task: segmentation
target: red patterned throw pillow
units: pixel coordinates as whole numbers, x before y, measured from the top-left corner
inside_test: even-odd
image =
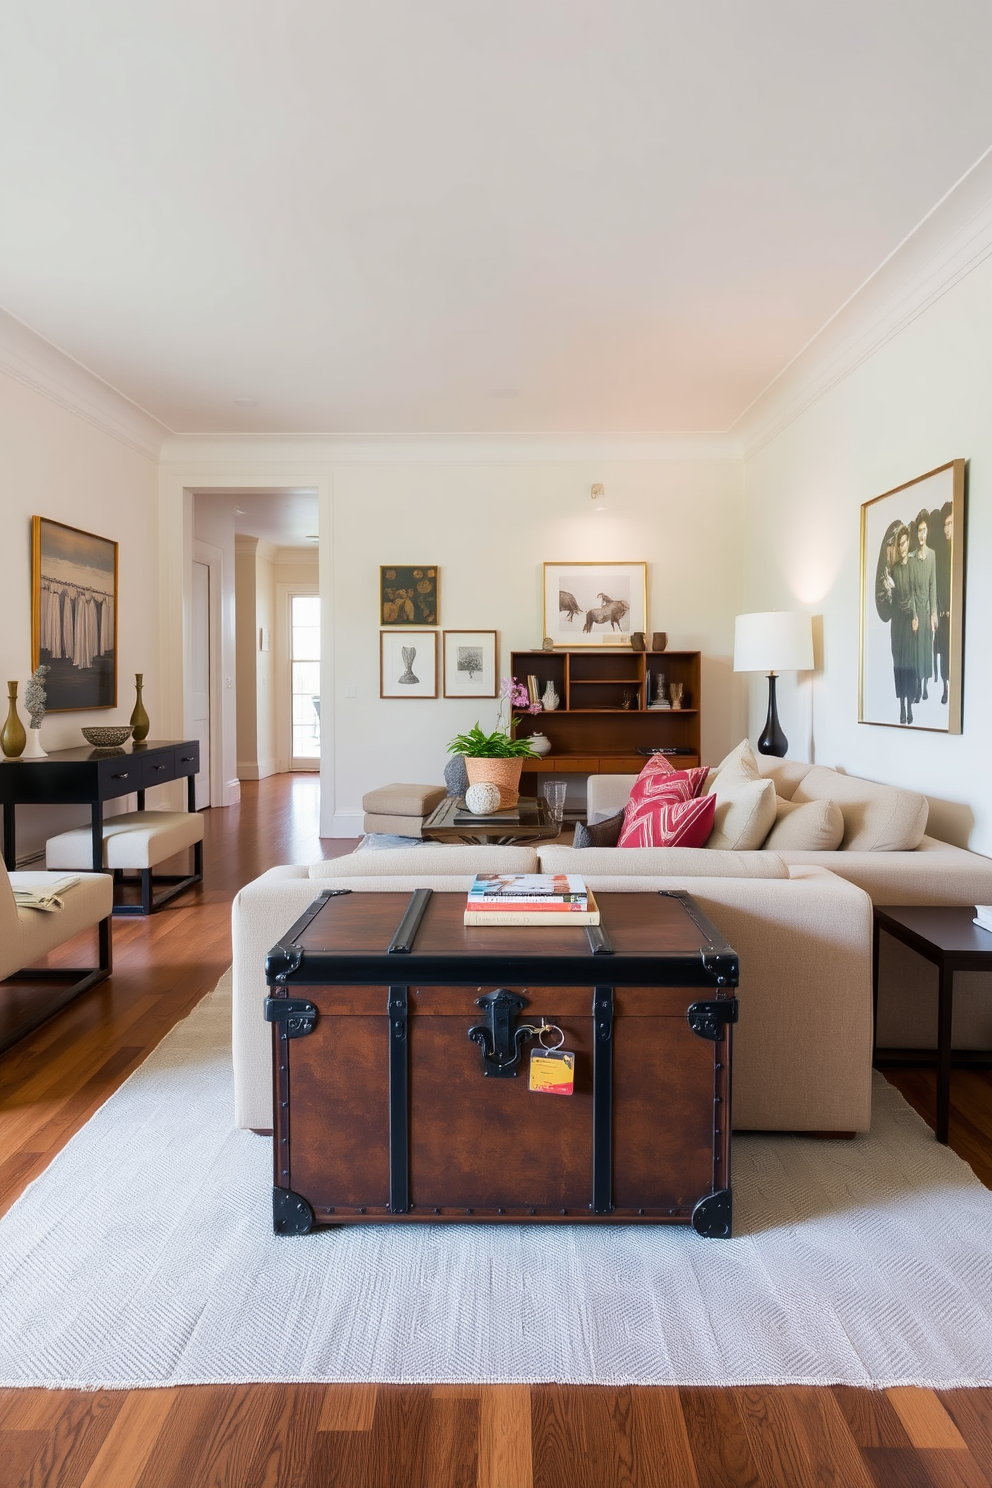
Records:
[[[651,758],[636,781],[625,809],[623,825],[617,847],[703,847],[713,828],[716,803],[714,796],[698,796],[709,772],[706,767],[676,772],[661,755]]]

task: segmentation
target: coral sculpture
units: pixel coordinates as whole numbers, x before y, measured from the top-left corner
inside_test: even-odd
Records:
[[[33,673],[26,685],[24,695],[24,702],[30,716],[30,726],[34,729],[39,729],[46,711],[47,695],[43,685],[44,679],[50,669],[47,665],[39,665]]]

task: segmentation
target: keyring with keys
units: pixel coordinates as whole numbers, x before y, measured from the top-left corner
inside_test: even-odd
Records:
[[[562,1095],[571,1095],[574,1090],[574,1076],[575,1054],[562,1048],[565,1041],[564,1031],[556,1024],[542,1018],[540,1025],[532,1028],[532,1034],[537,1038],[539,1046],[531,1049],[528,1089],[538,1093]],[[548,1043],[547,1039],[557,1034],[557,1043]]]

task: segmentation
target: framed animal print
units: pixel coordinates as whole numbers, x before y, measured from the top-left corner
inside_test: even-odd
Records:
[[[435,565],[385,565],[380,567],[380,624],[384,626],[414,626],[437,625],[439,615],[439,568]]]
[[[497,643],[497,631],[447,631],[443,631],[443,696],[447,698],[495,698],[498,692]]]
[[[49,668],[45,681],[48,712],[109,708],[117,706],[117,643],[118,543],[43,517],[33,516],[32,521],[32,670],[43,664]]]
[[[958,458],[861,506],[861,582],[859,722],[950,733],[961,733],[965,538],[965,461]]]
[[[437,665],[438,635],[436,631],[408,631],[400,632],[380,631],[380,698],[436,698],[438,693]]]
[[[557,563],[545,562],[544,567],[544,636],[563,646],[629,645],[632,632],[647,630],[646,562],[614,563],[592,562]]]

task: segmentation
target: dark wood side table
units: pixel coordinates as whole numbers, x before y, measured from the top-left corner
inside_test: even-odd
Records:
[[[424,840],[440,842],[511,844],[529,841],[552,840],[561,834],[562,824],[553,818],[543,797],[530,798],[521,796],[516,806],[485,816],[476,816],[467,810],[462,798],[446,797],[425,820],[421,829]]]
[[[137,793],[138,810],[144,810],[145,790],[177,779],[186,778],[188,810],[195,811],[194,778],[199,768],[199,741],[153,741],[112,751],[95,749],[90,746],[54,751],[42,760],[8,760],[0,764],[0,803],[3,807],[3,856],[8,870],[16,869],[15,807],[21,804],[85,804],[91,807],[93,871],[103,871],[103,801]]]
[[[948,1135],[954,973],[958,971],[992,971],[992,935],[974,923],[975,907],[886,906],[875,907],[873,937],[873,986],[876,1014],[877,1010],[880,931],[885,932],[910,947],[938,968],[938,988],[937,1089],[935,1131],[937,1141],[946,1144]]]

